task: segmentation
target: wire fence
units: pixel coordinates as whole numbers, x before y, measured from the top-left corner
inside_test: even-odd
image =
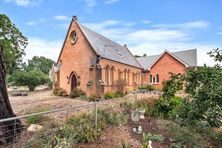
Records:
[[[161,93],[157,91],[146,91],[142,92],[134,92],[136,93],[126,95],[126,96],[114,99],[101,101],[97,102],[91,102],[81,105],[72,106],[58,109],[30,114],[11,118],[3,119],[0,120],[0,129],[5,129],[1,131],[0,132],[0,147],[11,147],[15,148],[19,147],[28,147],[24,145],[29,140],[33,139],[35,136],[36,131],[49,123],[57,123],[61,125],[63,125],[66,120],[71,116],[73,115],[77,115],[81,113],[85,113],[89,112],[93,113],[94,119],[94,124],[95,130],[97,130],[98,116],[98,109],[103,109],[108,107],[112,107],[112,109],[117,109],[119,108],[121,103],[125,102],[129,102],[132,103],[137,100],[148,98],[154,98],[154,99],[161,95]],[[37,124],[30,125],[29,120],[35,120],[35,118],[39,118],[40,116],[45,119]],[[36,141],[36,147],[38,147],[38,141]],[[53,133],[53,129],[49,131]],[[43,133],[46,134],[53,134],[51,133]],[[3,144],[7,143],[7,145]]]

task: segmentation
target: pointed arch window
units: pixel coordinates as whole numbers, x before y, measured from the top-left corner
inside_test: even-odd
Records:
[[[159,74],[157,74],[156,77],[156,83],[159,83]]]
[[[110,80],[111,84],[114,84],[114,69],[115,71],[114,66],[112,66],[110,70]]]
[[[108,86],[109,84],[109,68],[108,64],[105,68],[105,82]]]
[[[150,76],[150,83],[154,82],[153,81],[153,78],[151,74]]]

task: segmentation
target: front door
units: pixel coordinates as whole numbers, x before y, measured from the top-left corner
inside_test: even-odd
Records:
[[[75,88],[77,87],[77,79],[75,75],[76,74],[73,74],[71,80],[71,91]]]

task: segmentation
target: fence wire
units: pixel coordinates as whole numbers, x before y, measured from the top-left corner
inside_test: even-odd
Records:
[[[41,136],[41,134],[35,134],[38,132],[29,132],[28,129],[30,126],[27,121],[29,118],[37,116],[42,116],[47,118],[47,120],[45,121],[39,122],[32,127],[36,126],[36,129],[39,125],[43,126],[46,125],[50,123],[58,123],[62,125],[69,117],[73,115],[77,115],[81,113],[85,113],[92,112],[94,115],[94,124],[95,130],[97,130],[98,114],[98,109],[103,109],[108,107],[112,107],[113,109],[118,108],[119,108],[121,103],[125,102],[129,102],[132,103],[137,100],[148,98],[154,98],[160,95],[161,95],[161,93],[157,91],[144,91],[142,92],[136,92],[119,98],[101,101],[95,102],[91,102],[81,105],[73,106],[62,108],[41,112],[10,118],[0,120],[0,129],[7,129],[4,131],[0,131],[0,147],[19,148],[25,147],[29,147],[26,143],[28,142],[27,141],[35,139],[36,136]],[[53,129],[48,132],[44,133],[44,136],[48,136],[52,135],[55,131],[54,132]],[[34,142],[37,148],[39,145],[39,141],[34,141]]]

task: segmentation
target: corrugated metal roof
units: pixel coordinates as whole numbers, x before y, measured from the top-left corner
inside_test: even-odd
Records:
[[[192,50],[187,50],[176,52],[172,52],[171,54],[175,56],[177,58],[182,62],[187,64],[189,66],[197,66],[197,50],[195,49],[190,49]],[[164,54],[159,54],[161,55],[155,55],[144,57],[137,58],[137,59],[141,65],[142,65],[145,70],[150,68],[150,66],[151,66]],[[165,50],[164,53],[166,52]]]
[[[84,34],[93,48],[97,54],[104,58],[108,59],[122,63],[136,67],[141,68],[142,70],[142,66],[140,64],[132,54],[127,48],[128,47],[123,46],[95,32],[88,28],[76,21]]]

